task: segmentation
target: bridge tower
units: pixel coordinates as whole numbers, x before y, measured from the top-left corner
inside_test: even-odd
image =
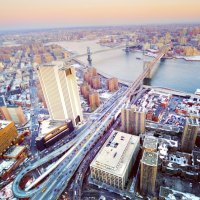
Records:
[[[91,65],[92,61],[91,54],[90,47],[87,47],[87,57],[88,55],[87,59],[90,65]]]
[[[146,85],[150,85],[151,77],[151,72],[149,69],[149,72],[147,76],[146,77],[145,79],[144,77],[143,84]],[[145,69],[149,67],[150,63],[149,61],[144,61],[143,64],[143,71],[145,71]]]
[[[130,52],[129,41],[129,39],[127,37],[126,43],[125,52],[128,53]]]

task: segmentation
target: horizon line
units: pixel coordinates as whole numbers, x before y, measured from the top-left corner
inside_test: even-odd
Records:
[[[76,29],[93,28],[102,28],[119,27],[128,27],[149,26],[162,26],[179,25],[200,25],[200,22],[193,21],[195,22],[184,22],[160,23],[153,22],[151,23],[131,24],[122,24],[118,25],[114,24],[108,25],[86,25],[68,26],[59,26],[43,27],[39,27],[28,28],[22,27],[18,29],[17,28],[9,29],[11,28],[0,29],[0,33],[7,32],[29,32],[34,31],[32,32],[43,31],[51,30],[64,29]]]

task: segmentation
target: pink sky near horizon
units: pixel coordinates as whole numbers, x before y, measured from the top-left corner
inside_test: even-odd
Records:
[[[0,28],[24,27],[29,26],[39,27],[46,26],[52,27],[59,26],[92,25],[112,25],[147,23],[151,23],[196,22],[200,22],[200,0],[123,0],[4,0],[0,0]]]

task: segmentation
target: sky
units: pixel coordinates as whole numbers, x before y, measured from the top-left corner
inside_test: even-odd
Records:
[[[63,27],[90,26],[115,25],[147,24],[192,23],[200,22],[200,0],[0,0],[0,30],[13,29],[21,29]]]

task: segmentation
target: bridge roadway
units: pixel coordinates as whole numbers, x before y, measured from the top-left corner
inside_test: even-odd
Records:
[[[150,80],[153,76],[153,75],[157,69],[158,68],[154,65],[171,49],[171,44],[167,44],[161,48],[159,53],[152,61],[148,62],[147,63],[147,67],[150,69],[148,74],[147,74],[146,78],[150,78]]]
[[[91,56],[92,55],[100,53],[114,50],[119,49],[125,48],[127,46],[125,45],[121,45],[116,47],[104,49],[95,51],[96,52],[91,52]],[[67,59],[67,61],[69,61],[75,58],[83,57],[88,55],[88,53],[83,53],[85,54],[73,55],[72,55],[70,59]],[[66,62],[66,59],[65,60]]]
[[[29,191],[25,191],[21,189],[20,190],[19,184],[24,175],[33,170],[37,168],[45,163],[49,162],[49,161],[63,153],[73,146],[76,142],[84,140],[81,138],[85,138],[89,135],[89,131],[91,131],[91,128],[89,127],[93,126],[94,131],[96,129],[96,125],[95,127],[93,121],[91,120],[81,133],[81,137],[80,138],[80,134],[73,139],[73,140],[56,150],[52,152],[44,158],[41,159],[33,163],[26,168],[22,170],[14,180],[12,189],[15,196],[19,198],[24,198],[33,196],[34,193],[44,188],[45,184],[43,183],[38,186],[38,188],[35,188]],[[102,105],[102,111],[101,116],[96,120],[100,120],[106,113],[109,108],[110,110],[110,106],[114,104],[116,98],[117,98],[123,94],[123,91],[119,90],[107,103]]]

